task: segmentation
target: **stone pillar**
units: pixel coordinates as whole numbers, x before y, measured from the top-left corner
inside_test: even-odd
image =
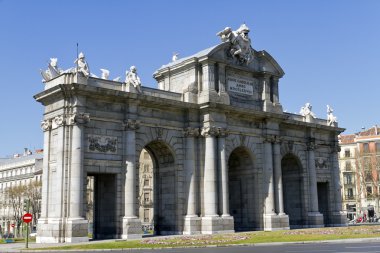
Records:
[[[202,63],[202,90],[201,90],[198,98],[198,102],[199,104],[209,102],[211,101],[215,101],[219,100],[219,96],[215,89],[215,62],[208,62]]]
[[[264,190],[264,217],[276,215],[274,211],[274,198],[273,173],[273,169],[272,148],[272,141],[271,136],[268,136],[264,141],[264,162],[263,166],[264,172],[263,174],[264,178],[264,186],[263,184]],[[264,223],[264,228],[266,228],[266,226],[271,224],[265,224],[265,220]]]
[[[217,130],[213,127],[202,128],[202,134],[205,138],[205,160],[204,167],[205,165],[204,174],[204,208],[205,216],[208,217],[218,216],[217,211],[217,170],[216,139]]]
[[[219,178],[219,193],[220,191],[219,200],[219,209],[221,212],[222,216],[230,216],[229,211],[229,198],[228,177],[228,170],[226,157],[225,142],[225,138],[228,133],[225,129],[219,128],[218,131],[218,143],[219,165],[220,169]]]
[[[83,209],[84,201],[84,189],[83,160],[84,145],[83,140],[83,124],[89,122],[89,114],[79,113],[70,116],[68,124],[72,126],[71,160],[70,169],[70,190],[69,194],[70,198],[69,213],[69,218],[67,222],[66,235],[65,242],[81,242],[88,241],[88,221],[84,217]]]
[[[279,229],[290,229],[289,224],[289,216],[285,214],[284,210],[283,195],[282,171],[281,164],[281,144],[279,136],[276,136],[275,141],[273,145],[273,150],[274,178],[274,182],[275,204],[275,208],[276,212],[278,215],[279,225]]]
[[[284,229],[289,229],[289,220],[288,216],[280,212],[278,216],[275,212],[276,204],[276,198],[280,199],[279,193],[274,190],[279,190],[277,186],[281,186],[280,189],[282,192],[281,175],[281,164],[280,159],[279,144],[274,144],[278,138],[274,135],[267,135],[264,140],[263,147],[264,154],[263,165],[263,178],[264,210],[264,231],[270,231]],[[274,171],[276,174],[276,178],[274,178]]]
[[[48,207],[49,203],[48,203],[49,173],[49,161],[51,134],[51,120],[45,120],[41,122],[41,127],[44,132],[43,161],[43,165],[42,182],[45,182],[42,184],[42,188],[41,211],[41,215],[39,221],[38,219],[38,224],[41,224],[46,222],[46,218],[48,217]]]
[[[219,212],[221,213],[221,217],[223,226],[222,230],[225,232],[234,232],[234,218],[229,213],[229,184],[227,159],[226,154],[225,139],[228,134],[227,130],[222,128],[218,128],[218,154],[219,180],[218,178],[219,184]]]
[[[125,149],[126,168],[125,171],[125,184],[124,188],[125,192],[123,226],[123,231],[122,238],[125,239],[142,238],[142,230],[141,223],[140,219],[136,215],[137,208],[136,175],[136,148],[135,131],[139,126],[138,122],[134,120],[129,120],[124,124],[125,130],[125,137],[124,142],[128,145],[124,145]]]
[[[308,164],[309,186],[309,211],[308,215],[309,223],[310,227],[323,227],[324,225],[323,216],[320,212],[319,214],[318,203],[318,194],[317,183],[315,163],[315,156],[314,152],[315,146],[315,142],[314,138],[310,138],[307,149]]]
[[[220,102],[224,104],[230,104],[230,101],[229,96],[226,90],[227,83],[226,82],[226,64],[220,63],[219,61],[218,65],[219,83],[218,82],[219,88],[219,92]]]
[[[280,142],[277,138],[273,146],[273,151],[274,160],[273,158],[274,164],[274,177],[275,193],[276,209],[276,213],[280,215],[284,214],[283,193],[282,174],[281,163]]]
[[[220,218],[217,212],[218,206],[217,179],[217,152],[216,154],[217,144],[216,137],[217,133],[217,129],[214,127],[204,127],[201,134],[205,137],[205,147],[204,154],[205,154],[203,186],[203,197],[204,215],[202,219],[201,229],[203,234],[211,234],[216,233],[222,229],[220,222]]]
[[[279,86],[278,88],[279,79],[278,77],[274,77],[273,75],[272,79],[273,97],[273,103],[275,112],[280,113],[284,112],[283,111],[282,106],[279,100]]]
[[[194,128],[189,127],[184,130],[184,134],[186,138],[185,161],[184,167],[185,173],[185,179],[186,185],[188,189],[187,202],[187,211],[184,222],[184,234],[199,234],[201,229],[201,220],[197,213],[197,202],[196,176],[195,153],[195,137],[199,137],[199,128]]]
[[[339,164],[338,155],[340,151],[340,147],[336,141],[331,147],[330,162],[333,178],[332,186],[334,201],[331,220],[331,226],[347,226],[347,219],[346,215],[342,210],[342,200],[340,176]]]
[[[270,99],[270,76],[266,74],[259,79],[263,88],[262,90],[262,94],[261,98],[263,102],[263,110],[267,112],[268,112],[272,111],[273,105],[273,104]]]

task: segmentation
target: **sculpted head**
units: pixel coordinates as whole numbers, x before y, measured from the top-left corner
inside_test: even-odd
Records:
[[[50,64],[52,67],[56,67],[57,65],[57,60],[59,59],[55,58],[50,58]]]
[[[131,72],[136,72],[137,70],[135,66],[131,66],[130,69]]]

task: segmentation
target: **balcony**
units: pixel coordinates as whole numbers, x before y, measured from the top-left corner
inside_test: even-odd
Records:
[[[353,195],[345,195],[344,199],[347,200],[354,200],[355,198],[355,196]]]

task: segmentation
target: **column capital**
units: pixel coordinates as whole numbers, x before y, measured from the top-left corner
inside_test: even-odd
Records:
[[[71,114],[68,118],[67,124],[70,125],[79,125],[88,123],[90,121],[90,117],[89,113],[74,113],[76,114]]]
[[[330,152],[333,153],[339,153],[341,150],[341,148],[338,143],[332,143],[334,144],[330,145]]]
[[[47,131],[51,130],[52,126],[52,122],[51,119],[47,119],[49,120],[42,120],[41,123],[41,128],[43,131]]]
[[[213,136],[213,137],[217,136],[218,132],[218,129],[214,126],[209,126],[207,127],[203,127],[201,131],[201,135],[205,137]]]
[[[315,142],[315,138],[309,138],[307,144],[307,149],[308,151],[312,151],[315,150],[316,145]]]
[[[124,130],[137,130],[140,126],[140,121],[138,120],[128,119],[123,122],[123,126]]]
[[[66,119],[65,115],[59,115],[55,117],[52,120],[52,128],[58,128],[58,127],[66,125]]]
[[[229,135],[229,131],[225,128],[218,127],[217,129],[217,133],[218,137],[227,137]]]
[[[200,135],[200,131],[199,128],[196,128],[188,127],[184,129],[183,132],[185,137],[198,137]]]
[[[264,136],[264,140],[262,141],[269,143],[267,142],[272,143],[280,143],[282,142],[282,138],[278,135],[270,134],[268,134]]]

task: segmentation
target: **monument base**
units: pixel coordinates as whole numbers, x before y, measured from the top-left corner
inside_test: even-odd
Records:
[[[333,212],[331,216],[331,221],[329,225],[329,226],[334,227],[341,227],[348,226],[347,222],[347,218],[346,213],[337,211],[338,212]]]
[[[201,222],[202,234],[209,234],[228,233],[234,233],[234,220],[232,216],[221,216],[223,217],[215,216],[207,216],[202,218]]]
[[[187,235],[200,234],[201,232],[201,218],[197,216],[185,216],[184,219],[184,229],[183,234]]]
[[[318,212],[309,212],[308,215],[308,223],[310,228],[319,228],[324,227],[324,223],[323,214],[322,214]]]
[[[264,214],[264,231],[269,231],[284,230],[288,230],[290,229],[289,224],[289,216],[285,214],[278,214],[280,215],[274,214]]]
[[[67,219],[66,223],[65,220],[60,218],[52,218],[44,219],[42,218],[38,220],[36,242],[39,243],[62,243],[66,242],[70,243],[85,242],[89,241],[88,234],[88,221],[83,218]]]
[[[124,217],[123,220],[123,230],[122,239],[137,239],[142,238],[142,225],[140,220],[136,217]]]

